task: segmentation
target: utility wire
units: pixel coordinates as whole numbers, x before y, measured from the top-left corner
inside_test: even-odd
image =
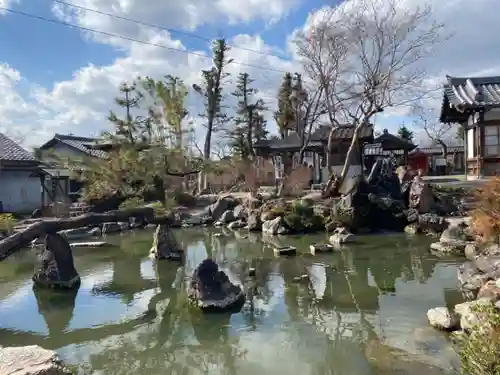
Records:
[[[30,18],[74,28],[93,33],[116,38],[133,42],[140,44],[161,48],[175,52],[179,52],[209,59],[213,58],[206,54],[176,48],[156,43],[149,42],[125,36],[121,35],[89,28],[66,22],[48,18],[42,16],[15,10],[4,7],[0,7],[0,10]],[[237,65],[263,70],[266,70],[279,73],[286,73],[286,71],[278,69],[257,65],[235,61],[230,63]]]
[[[162,31],[168,31],[169,33],[176,34],[205,41],[210,43],[212,40],[198,34],[186,32],[184,31],[165,27],[155,24],[148,23],[131,18],[86,7],[69,3],[65,1],[59,0],[52,0],[53,2],[70,7],[77,9],[102,15],[122,20],[144,26],[156,29]],[[282,54],[275,54],[267,52],[260,51],[248,48],[228,44],[231,48],[236,49],[242,50],[267,56],[277,57],[283,59],[289,59]]]

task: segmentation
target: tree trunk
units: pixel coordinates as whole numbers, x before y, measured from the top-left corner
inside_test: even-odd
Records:
[[[124,210],[112,211],[101,214],[91,213],[68,219],[56,219],[44,220],[31,225],[25,229],[6,238],[0,241],[0,261],[4,260],[8,257],[22,248],[30,245],[31,241],[46,234],[56,233],[62,230],[79,228],[91,225],[98,225],[107,222],[120,222],[127,221],[131,217],[138,217],[145,218],[148,223],[161,224],[170,222],[170,218],[166,217],[154,217],[154,212],[153,208],[147,207]]]
[[[447,147],[446,143],[439,139],[435,141],[440,145],[442,149],[442,153],[445,160],[444,170],[445,176],[448,172],[447,159]]]

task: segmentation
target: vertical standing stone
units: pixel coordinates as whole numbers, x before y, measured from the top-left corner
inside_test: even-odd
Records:
[[[64,237],[56,233],[52,234],[47,234],[44,240],[44,248],[38,257],[34,273],[33,280],[36,285],[47,287],[70,289],[80,287],[80,278],[74,266],[72,251],[68,242]]]
[[[151,256],[156,259],[167,259],[180,260],[182,259],[183,251],[172,232],[168,225],[162,224],[158,225],[154,234],[152,247],[150,251]]]

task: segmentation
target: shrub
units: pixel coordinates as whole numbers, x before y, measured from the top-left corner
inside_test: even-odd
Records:
[[[143,199],[138,197],[132,197],[134,198],[130,198],[122,202],[119,207],[120,210],[135,208],[141,207],[145,205],[145,203]]]
[[[15,217],[11,214],[0,214],[0,232],[2,232],[8,235],[12,234],[16,221]]]
[[[480,305],[478,304],[472,307],[473,311],[479,314],[481,323],[473,327],[468,337],[465,338],[460,351],[460,356],[463,375],[500,375],[500,358],[498,354],[500,351],[500,312],[492,305]]]
[[[475,193],[476,202],[476,206],[471,215],[472,217],[472,231],[486,241],[495,241],[499,238],[500,232],[500,177],[495,177],[485,183],[482,188]]]
[[[314,210],[312,206],[313,205],[309,205],[305,202],[301,201],[294,201],[292,207],[292,212],[293,212],[301,216],[313,216],[314,214]]]

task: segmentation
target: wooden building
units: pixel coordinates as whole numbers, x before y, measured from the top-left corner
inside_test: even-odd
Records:
[[[444,123],[457,123],[465,128],[465,147],[466,169],[469,180],[482,177],[496,175],[500,172],[500,76],[492,77],[453,77],[447,76],[447,81],[445,85],[440,117],[440,121]]]
[[[11,139],[0,132],[0,212],[21,213],[21,214],[30,213],[34,210],[42,207],[41,194],[42,188],[40,179],[43,173],[40,167],[41,163],[38,159]]]
[[[329,135],[331,130],[330,126],[322,125],[310,135],[309,140],[306,145],[303,163],[310,167],[313,172],[313,183],[319,183],[326,182],[330,175],[331,171],[340,174],[344,164],[349,147],[351,143],[354,132],[354,126],[345,126],[337,127],[334,131],[334,147],[331,155],[332,165],[330,172],[326,164],[327,147]],[[284,139],[276,139],[264,140],[257,142],[254,146],[257,156],[272,160],[275,167],[275,175],[276,179],[282,178],[283,168],[282,157],[286,151],[292,154],[294,165],[298,164],[299,153],[302,148],[302,142],[296,132],[292,132]],[[363,173],[363,147],[365,143],[373,141],[373,125],[370,125],[361,132],[360,137],[358,151],[348,172],[348,176],[352,177]]]
[[[382,134],[378,136],[374,139],[372,144],[366,144],[364,147],[364,153],[365,157],[364,161],[366,169],[370,170],[375,161],[380,158],[394,157],[399,162],[406,164],[408,164],[409,155],[417,146],[414,144],[393,134],[389,133],[387,129],[384,129]]]
[[[77,158],[78,159],[87,157],[100,158],[106,157],[106,152],[94,148],[93,146],[98,140],[93,138],[59,134],[55,133],[54,137],[38,148],[40,156],[46,167],[44,169],[46,178],[43,185],[45,192],[43,196],[43,205],[46,206],[54,202],[63,202],[74,201],[78,198],[80,190],[82,186],[81,182],[73,178],[70,170],[65,166],[61,165],[60,161],[54,155],[61,157]]]

